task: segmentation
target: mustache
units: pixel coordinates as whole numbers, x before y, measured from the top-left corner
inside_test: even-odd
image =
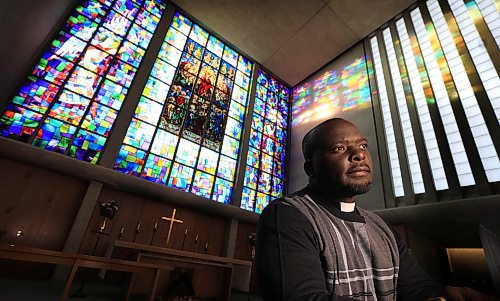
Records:
[[[351,166],[347,171],[346,173],[351,173],[360,171],[371,172],[371,171],[370,167],[366,164],[362,163],[358,164],[356,164]]]

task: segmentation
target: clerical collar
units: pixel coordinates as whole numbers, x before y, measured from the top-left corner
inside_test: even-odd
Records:
[[[329,199],[317,191],[312,189],[309,185],[291,195],[296,195],[303,196],[308,195],[311,199],[325,208],[331,213],[339,218],[347,221],[365,223],[364,217],[360,214],[355,205],[355,203],[350,203],[350,206],[352,206],[352,210],[342,210],[341,206],[341,202]],[[343,204],[348,204],[347,202]]]
[[[353,202],[354,203],[339,202],[340,204],[340,210],[343,212],[354,212],[355,208],[355,203]]]

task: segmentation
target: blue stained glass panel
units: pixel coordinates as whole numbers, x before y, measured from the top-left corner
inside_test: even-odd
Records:
[[[97,93],[96,100],[101,103],[111,107],[116,110],[120,109],[123,102],[128,91],[128,89],[111,81],[107,79],[105,79]]]
[[[172,27],[175,28],[186,35],[186,37],[189,33],[191,29],[191,27],[193,23],[188,19],[177,12],[176,12],[173,19],[172,23]]]
[[[96,134],[88,132],[84,130],[79,130],[77,135],[74,140],[69,152],[70,156],[77,159],[95,164],[96,164],[104,147],[106,140],[106,138]]]
[[[76,132],[76,127],[67,124],[55,119],[47,118],[39,130],[35,138],[32,143],[35,146],[41,148],[59,153],[64,153],[69,146],[71,137]]]

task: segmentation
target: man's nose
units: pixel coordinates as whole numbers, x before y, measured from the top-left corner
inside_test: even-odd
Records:
[[[354,161],[361,161],[365,160],[365,154],[363,150],[361,149],[356,149],[352,151],[351,156],[351,160]]]

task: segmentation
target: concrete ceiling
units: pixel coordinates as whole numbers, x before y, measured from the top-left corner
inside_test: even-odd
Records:
[[[272,72],[292,86],[296,84],[365,37],[380,26],[412,4],[416,0],[252,0],[248,1],[236,0],[174,0],[173,2]]]

